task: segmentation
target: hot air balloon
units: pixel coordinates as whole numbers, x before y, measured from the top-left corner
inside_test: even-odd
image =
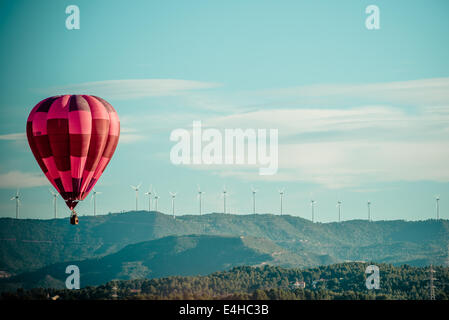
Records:
[[[31,111],[27,121],[26,131],[29,144],[32,152],[44,174],[62,197],[71,211],[70,223],[78,224],[78,218],[74,209],[79,201],[85,199],[99,179],[112,157],[118,143],[120,131],[120,125],[118,115],[112,106],[102,98],[86,95],[62,95],[47,98],[38,103]]]

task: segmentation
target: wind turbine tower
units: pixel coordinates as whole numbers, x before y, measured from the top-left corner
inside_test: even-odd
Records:
[[[226,199],[227,191],[225,185],[223,188],[223,211],[225,215],[226,213]]]
[[[158,201],[159,197],[156,193],[155,191],[154,193],[155,207],[155,211],[158,211]]]
[[[97,194],[101,194],[103,192],[99,192],[94,189],[93,188],[93,192],[91,200],[93,200],[94,209],[93,213],[94,211],[94,216],[96,216],[96,196]]]
[[[315,200],[311,200],[311,206],[312,218],[312,222],[314,222],[314,209],[316,202]]]
[[[54,216],[55,220],[57,217],[57,196],[58,194],[53,191],[50,188],[49,191],[52,194],[53,198],[54,214]]]
[[[280,215],[284,214],[283,213],[283,203],[284,189],[279,189],[281,190],[277,190],[279,191],[280,199]]]
[[[369,201],[367,202],[368,216],[368,221],[371,221],[371,215],[370,210],[371,202]]]
[[[439,195],[435,197],[436,201],[436,208],[437,220],[439,220],[439,203],[440,197]]]
[[[149,191],[144,194],[147,195],[148,195],[149,199],[149,205],[148,209],[149,208],[148,210],[150,213],[151,209],[151,200],[152,190],[152,186],[150,186]]]
[[[10,200],[15,200],[16,206],[16,219],[18,219],[19,215],[19,210],[20,198],[19,189],[17,189],[16,195],[11,198]]]
[[[201,190],[199,184],[198,187],[198,192],[199,208],[199,213],[201,216],[202,212],[202,194],[206,192],[202,191]]]
[[[253,204],[253,214],[257,213],[256,212],[256,194],[258,191],[258,190],[253,188],[252,186],[251,188],[252,192]]]
[[[175,218],[175,198],[177,194],[176,192],[172,193],[174,192],[169,192],[170,196],[171,194],[172,200],[171,202],[172,206],[172,210],[173,218]]]
[[[135,190],[136,196],[136,209],[134,210],[138,211],[138,192],[140,187],[142,183],[140,183],[140,184],[136,186],[130,185],[131,188]]]
[[[342,202],[341,201],[337,201],[338,213],[338,221],[341,222],[341,206]]]

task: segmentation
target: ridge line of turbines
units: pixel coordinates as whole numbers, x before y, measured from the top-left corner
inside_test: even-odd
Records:
[[[157,194],[155,190],[154,191],[151,184],[149,190],[150,191],[144,193],[148,196],[149,201],[148,204],[148,211],[151,211],[151,196],[154,195],[154,210],[158,211],[158,201],[160,197]],[[19,188],[16,193],[10,200],[15,200],[16,204],[16,220],[19,216],[20,198]],[[258,190],[251,186],[253,214],[256,214],[256,195],[259,190]],[[53,198],[54,214],[54,218],[57,218],[57,198],[58,194],[52,190],[48,189]],[[199,202],[199,214],[202,215],[202,197],[205,192],[201,190],[199,185],[197,185],[198,189],[197,198]],[[93,202],[93,211],[95,217],[96,215],[96,195],[103,193],[93,189],[92,191],[91,202]],[[169,195],[171,196],[171,210],[174,219],[175,217],[175,200],[177,193],[169,191]],[[223,213],[227,214],[226,205],[226,197],[229,195],[225,185],[222,192],[223,202]],[[136,207],[136,211],[138,211],[138,200],[139,190],[142,183],[139,183],[137,186],[129,185],[135,191],[136,197],[135,203]],[[280,200],[280,215],[283,215],[283,200],[285,189],[278,189]],[[310,203],[312,222],[315,222],[315,205],[318,203],[312,199]],[[338,209],[338,222],[341,222],[341,211],[342,201],[338,199],[336,206]],[[439,220],[439,207],[440,195],[435,196],[436,206],[436,212],[437,220]],[[371,201],[367,201],[367,205],[368,221],[372,221],[371,216]]]

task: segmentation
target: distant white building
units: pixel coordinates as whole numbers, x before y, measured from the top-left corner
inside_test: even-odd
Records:
[[[291,285],[293,289],[304,289],[306,287],[306,283],[304,281],[300,281],[296,280],[294,283],[293,281]]]

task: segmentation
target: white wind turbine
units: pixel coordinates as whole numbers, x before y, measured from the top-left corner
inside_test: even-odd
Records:
[[[150,213],[151,209],[151,195],[153,194],[152,189],[152,185],[150,185],[149,191],[144,194],[147,195],[148,195],[149,199],[149,208],[148,210]]]
[[[140,184],[136,186],[130,185],[131,188],[135,190],[136,194],[136,211],[138,211],[138,192],[140,187],[142,183],[138,183]]]
[[[201,190],[199,185],[197,186],[198,188],[198,197],[197,195],[199,202],[199,213],[201,216],[202,212],[202,195],[206,192],[202,191]]]
[[[312,222],[314,222],[314,213],[315,215],[314,211],[316,202],[315,200],[311,200],[311,208],[312,218]]]
[[[253,214],[257,213],[256,212],[256,193],[259,191],[252,186],[251,187],[252,194],[253,206]]]
[[[278,190],[280,197],[280,215],[284,214],[283,213],[283,203],[284,189],[278,189]]]
[[[171,194],[172,200],[171,202],[172,206],[172,210],[173,218],[175,218],[175,198],[177,194],[176,192],[169,192],[170,196]]]
[[[368,216],[368,221],[371,221],[371,211],[370,213],[371,202],[369,201],[367,202]]]
[[[20,198],[19,189],[17,189],[15,197],[14,195],[10,200],[15,200],[16,204],[16,219],[18,219],[19,215],[19,210]]]
[[[59,195],[52,190],[50,188],[49,191],[52,194],[53,198],[54,214],[54,216],[55,220],[57,217],[57,196]]]
[[[436,209],[437,219],[439,219],[439,205],[440,197],[438,194],[435,198],[436,202]]]
[[[226,213],[226,199],[227,193],[226,186],[223,186],[223,192],[222,190],[223,198],[223,211],[225,215]]]
[[[155,207],[155,211],[158,211],[158,201],[159,197],[156,192],[157,191],[154,191],[154,195]]]
[[[91,201],[93,201],[93,206],[94,208],[93,213],[94,211],[94,216],[96,216],[96,196],[97,194],[101,194],[103,192],[99,192],[94,189],[92,191],[93,193],[92,194]]]
[[[338,215],[338,221],[341,222],[341,207],[342,203],[341,201],[337,201]]]

